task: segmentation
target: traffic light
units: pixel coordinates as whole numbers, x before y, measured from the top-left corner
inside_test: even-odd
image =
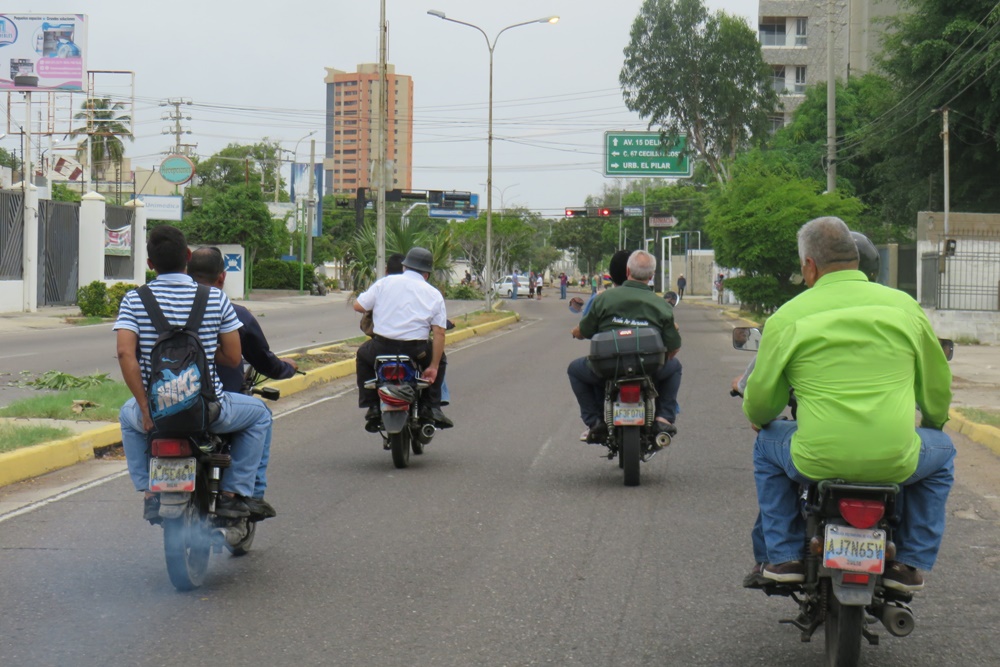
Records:
[[[587,209],[583,208],[565,208],[565,217],[569,218],[576,217],[587,217]]]
[[[336,208],[351,208],[351,203],[349,199],[336,199]]]
[[[609,217],[611,214],[611,209],[607,208],[599,208],[596,214],[600,217]]]

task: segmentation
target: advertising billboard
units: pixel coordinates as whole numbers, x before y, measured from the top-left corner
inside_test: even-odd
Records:
[[[18,91],[85,91],[86,76],[87,16],[80,14],[0,14],[0,89]]]
[[[305,163],[293,163],[291,175],[291,202],[303,205],[303,211],[309,196],[309,165]],[[322,236],[322,215],[323,181],[324,172],[322,163],[317,163],[313,165],[314,171],[313,198],[315,205],[315,217],[311,225],[311,236],[316,237]]]

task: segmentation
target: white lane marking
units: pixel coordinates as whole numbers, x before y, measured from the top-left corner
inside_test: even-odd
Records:
[[[0,523],[28,513],[63,499],[126,475],[128,471],[124,470],[58,494],[49,498],[29,504],[23,507],[0,516]],[[355,386],[340,392],[311,402],[274,416],[275,420],[315,406],[344,396],[357,391]],[[472,347],[486,341],[479,340],[454,349],[455,352]],[[540,459],[551,442],[551,438],[543,446],[532,465]],[[490,338],[508,334],[511,331],[506,331]],[[523,325],[531,326],[534,322]]]
[[[0,356],[0,359],[9,359],[33,356],[39,354],[35,352],[30,352],[28,353],[24,353],[9,355],[4,355]]]
[[[99,479],[98,479],[60,493],[49,498],[34,502],[0,516],[0,523],[28,513],[58,501],[98,486],[128,474],[128,470],[124,470]]]
[[[541,448],[529,467],[529,470],[534,468],[540,461],[546,452],[552,441],[551,437],[545,441]]]

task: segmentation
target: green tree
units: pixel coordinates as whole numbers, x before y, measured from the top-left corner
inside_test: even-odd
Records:
[[[530,260],[532,241],[537,235],[537,227],[531,223],[539,217],[522,208],[508,208],[507,210],[494,216],[492,222],[492,267],[494,275],[490,277],[484,277],[486,253],[486,222],[485,213],[476,218],[453,223],[454,242],[456,246],[470,263],[473,270],[480,279],[480,284],[489,285],[516,266],[523,267],[527,266]]]
[[[81,105],[83,110],[74,115],[75,119],[88,121],[86,125],[76,128],[69,133],[72,138],[90,135],[91,152],[88,165],[96,170],[99,177],[103,177],[112,165],[120,165],[125,153],[125,147],[120,137],[127,137],[131,142],[135,140],[129,128],[132,119],[129,115],[121,113],[125,108],[124,103],[112,102],[110,98],[87,98]],[[86,142],[81,142],[76,153],[77,160],[83,162],[86,155]]]
[[[712,199],[706,227],[713,240],[716,261],[719,265],[741,270],[742,276],[727,280],[726,284],[745,305],[758,312],[771,311],[800,292],[805,287],[793,279],[800,269],[797,246],[797,231],[806,222],[819,216],[838,216],[855,229],[864,206],[859,200],[841,193],[821,194],[824,184],[820,181],[800,178],[784,164],[774,161],[771,154],[753,151],[741,156],[734,165],[732,181]]]
[[[588,274],[595,272],[603,265],[602,259],[616,251],[618,235],[617,221],[604,218],[584,218],[575,217],[559,220],[553,223],[550,242],[555,248],[572,252],[576,255],[578,267]]]
[[[207,159],[196,161],[196,185],[189,189],[196,197],[206,190],[218,190],[237,185],[257,184],[259,189],[273,198],[276,172],[280,167],[279,144],[270,141],[265,137],[259,142],[252,144],[244,144],[232,143]],[[278,173],[278,201],[289,201],[288,194],[283,190],[284,182]]]
[[[51,192],[52,200],[54,201],[71,202],[81,202],[81,197],[80,193],[74,190],[65,184],[56,182],[52,184]]]
[[[631,28],[630,42],[624,51],[625,59],[619,78],[627,107],[647,119],[650,127],[659,126],[666,137],[686,133],[689,152],[703,159],[719,183],[729,180],[729,164],[740,151],[761,141],[769,131],[768,118],[777,106],[777,96],[770,83],[772,72],[762,57],[757,36],[742,19],[720,11],[710,15],[703,0],[645,0]]]
[[[13,151],[9,151],[3,148],[0,148],[0,166],[7,167],[13,170],[17,170],[20,169],[20,162]]]
[[[263,199],[258,184],[248,186],[238,185],[214,192],[205,197],[201,206],[188,215],[180,225],[191,244],[229,243],[243,245],[246,250],[248,263],[252,265],[256,260],[258,252],[273,253],[279,239],[277,227],[283,223],[273,220]]]
[[[401,219],[391,218],[386,220],[386,234],[385,251],[387,256],[393,253],[406,253],[414,246],[424,247],[432,253],[434,272],[432,282],[442,287],[447,285],[449,272],[452,264],[452,256],[456,249],[450,229],[440,233],[432,232],[425,223],[415,222],[404,225]],[[346,254],[348,272],[351,276],[355,291],[361,293],[377,278],[375,274],[377,253],[376,246],[376,229],[374,221],[366,221],[364,227],[356,232]]]

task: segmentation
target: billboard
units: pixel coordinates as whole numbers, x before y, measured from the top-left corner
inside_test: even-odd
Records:
[[[0,89],[26,92],[35,91],[85,91],[87,35],[87,16],[80,14],[0,14]]]
[[[144,203],[146,211],[147,220],[180,221],[183,219],[183,197],[179,195],[160,195],[141,194],[132,196]]]
[[[305,203],[308,199],[309,165],[305,163],[293,163],[291,175],[291,201],[297,204],[301,203],[305,211]],[[322,163],[313,164],[314,172],[314,182],[313,195],[315,203],[315,218],[312,224],[312,237],[322,236],[322,214],[323,180],[324,171]]]

